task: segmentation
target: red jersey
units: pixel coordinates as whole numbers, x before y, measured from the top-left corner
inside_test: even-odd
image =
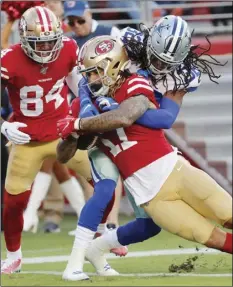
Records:
[[[102,151],[115,163],[124,179],[128,177],[138,170],[146,166],[169,153],[173,151],[172,147],[165,138],[163,130],[154,130],[135,124],[127,128],[120,128],[114,131],[104,133],[101,146]],[[120,89],[117,90],[114,98],[119,104],[129,98],[141,94],[147,96],[151,102],[158,106],[155,99],[154,92],[147,79],[137,75],[133,75],[126,80],[122,85]]]
[[[22,131],[30,135],[32,140],[39,141],[50,141],[58,138],[56,125],[58,120],[64,118],[68,112],[68,88],[64,80],[76,65],[78,49],[76,42],[74,40],[64,37],[63,40],[63,46],[58,58],[53,62],[42,65],[29,58],[24,52],[19,44],[14,45],[7,49],[1,51],[1,78],[6,85],[9,93],[9,97],[13,110],[13,120],[27,124],[27,128],[21,128]]]

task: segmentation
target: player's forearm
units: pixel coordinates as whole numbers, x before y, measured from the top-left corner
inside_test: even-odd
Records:
[[[177,117],[180,109],[180,106],[174,101],[168,98],[164,97],[163,97],[160,104],[160,109],[151,109],[146,111],[136,122],[136,123],[152,129],[167,129],[171,128]]]
[[[134,123],[149,107],[150,102],[145,96],[141,95],[129,99],[125,101],[120,104],[117,110],[110,111],[94,117],[83,118],[76,124],[79,126],[74,128],[84,131],[89,132],[104,132],[113,130],[119,128],[124,127],[122,128],[128,127]]]
[[[69,161],[75,154],[77,150],[77,139],[71,135],[66,138],[68,139],[62,140],[60,141],[57,146],[57,160],[62,163],[65,163]]]
[[[164,94],[164,98],[165,97],[172,100],[173,101],[180,106],[182,105],[183,98],[184,96],[187,92],[186,90],[179,90],[175,92],[171,91],[169,91]]]

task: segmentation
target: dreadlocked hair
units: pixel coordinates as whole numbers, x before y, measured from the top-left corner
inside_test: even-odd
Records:
[[[114,99],[115,98],[115,94],[116,92],[122,85],[126,80],[126,79],[132,75],[128,70],[123,70],[125,71],[120,71],[119,75],[120,75],[119,79],[110,87],[107,97],[110,97]]]
[[[200,72],[199,79],[200,80],[202,74],[207,74],[210,80],[211,81],[217,84],[219,84],[217,80],[222,76],[220,75],[216,75],[213,69],[213,66],[225,66],[228,62],[223,63],[219,62],[216,58],[207,53],[211,50],[211,43],[207,36],[204,36],[208,43],[208,48],[201,47],[200,45],[195,45],[191,46],[190,50],[187,56],[179,67],[169,73],[174,82],[173,92],[181,89],[185,89],[188,87],[192,77],[192,69],[196,69]],[[168,84],[167,75],[163,75],[159,80],[162,80],[165,88],[168,89]],[[159,81],[158,80],[152,79],[154,86]],[[193,34],[194,30],[192,33]]]
[[[208,53],[211,48],[211,43],[207,36],[204,36],[208,43],[207,49],[198,45],[191,46],[190,50],[187,56],[184,60],[182,64],[176,69],[172,71],[167,74],[163,74],[155,76],[152,76],[152,81],[155,88],[159,81],[162,81],[164,88],[168,89],[168,74],[173,79],[174,83],[173,91],[176,91],[180,89],[184,89],[188,87],[192,76],[192,69],[197,69],[200,71],[199,80],[202,74],[207,74],[212,82],[218,84],[218,80],[222,75],[216,75],[213,69],[213,66],[224,66],[228,63],[226,62],[223,64],[216,59]],[[139,28],[140,32],[133,37],[129,38],[124,37],[124,42],[130,59],[136,63],[142,69],[149,69],[150,64],[147,55],[147,44],[150,33],[151,28],[147,28],[142,22]],[[143,36],[143,42],[138,42],[137,38],[138,34]],[[193,29],[191,37],[194,31]]]
[[[214,71],[212,66],[224,66],[228,63],[227,62],[223,63],[219,62],[216,58],[207,53],[210,51],[212,45],[206,34],[205,39],[206,39],[208,43],[208,47],[206,48],[202,47],[199,45],[195,45],[191,47],[188,55],[183,62],[184,66],[188,73],[186,74],[191,74],[191,69],[193,68],[197,68],[201,73],[206,74],[207,74],[210,80],[211,81],[217,84],[218,84],[218,79],[222,76],[220,75],[216,75]]]

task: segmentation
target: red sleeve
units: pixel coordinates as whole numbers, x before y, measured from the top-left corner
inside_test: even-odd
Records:
[[[63,37],[63,41],[64,45],[68,46],[67,47],[67,51],[69,54],[71,58],[70,71],[71,72],[75,66],[77,66],[78,57],[79,53],[79,48],[75,40],[71,39],[67,37]]]
[[[73,117],[78,117],[78,116],[80,112],[80,100],[79,98],[75,98],[72,102],[70,108],[70,112]]]
[[[77,66],[79,52],[79,48],[75,40],[71,39],[71,45],[70,52],[72,57],[71,72],[75,66]]]
[[[146,78],[145,78],[141,76],[135,75],[131,77],[125,82],[123,87],[124,91],[122,94],[122,92],[118,93],[117,98],[117,100],[119,103],[131,97],[136,96],[141,94],[146,96],[148,99],[154,103],[155,102],[154,91],[149,82]]]
[[[7,83],[11,81],[11,80],[14,76],[15,67],[14,58],[14,52],[13,48],[9,48],[7,49],[3,49],[1,52],[1,79],[6,87]]]

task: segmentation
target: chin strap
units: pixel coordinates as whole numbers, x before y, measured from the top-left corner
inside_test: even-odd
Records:
[[[104,96],[108,94],[109,89],[110,88],[104,85],[96,92],[92,92],[93,97],[94,99],[100,96]]]

